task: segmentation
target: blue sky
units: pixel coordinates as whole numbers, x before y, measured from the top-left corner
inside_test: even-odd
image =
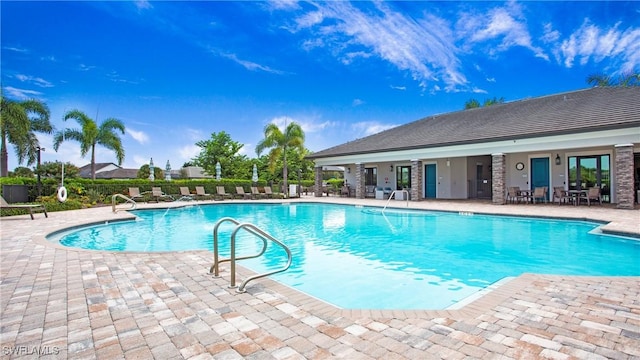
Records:
[[[139,168],[153,157],[155,165],[178,167],[198,154],[197,141],[210,139],[212,132],[225,131],[244,146],[242,152],[252,159],[266,123],[298,122],[306,133],[306,148],[317,151],[431,115],[461,110],[468,99],[504,98],[509,101],[586,88],[586,76],[595,73],[618,74],[622,71],[640,71],[640,2],[607,1],[568,2],[450,2],[402,1],[398,2],[338,1],[298,2],[285,0],[269,2],[225,1],[189,2],[185,1],[1,2],[1,79],[4,96],[16,99],[38,98],[50,107],[53,126],[78,128],[76,121],[62,121],[64,112],[77,108],[99,122],[110,116],[124,121],[127,131],[122,137],[125,153],[124,168]],[[67,141],[54,153],[51,135],[37,134],[43,147],[42,161],[68,161],[80,167],[90,162],[90,156],[80,157],[78,143]],[[115,154],[102,147],[97,148],[97,162],[116,162]],[[10,148],[9,170],[19,165]]]

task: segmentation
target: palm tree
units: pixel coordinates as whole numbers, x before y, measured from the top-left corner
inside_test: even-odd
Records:
[[[92,179],[95,180],[95,147],[99,144],[115,152],[119,166],[124,161],[124,150],[119,136],[116,132],[118,129],[123,135],[125,132],[124,124],[120,120],[113,118],[105,119],[99,126],[95,121],[79,110],[75,109],[66,113],[63,120],[74,119],[79,123],[82,129],[65,129],[57,133],[54,137],[54,141],[53,148],[57,151],[61,143],[65,140],[71,139],[79,142],[81,147],[81,156],[85,156],[90,150],[91,154],[91,171]]]
[[[592,74],[588,76],[586,80],[588,84],[598,87],[608,87],[613,85],[612,79],[609,75],[599,74]]]
[[[288,173],[286,153],[288,149],[297,149],[304,152],[304,142],[305,136],[301,126],[294,122],[292,122],[286,126],[284,134],[274,123],[266,125],[264,129],[264,139],[259,142],[256,147],[256,151],[259,156],[266,148],[271,148],[268,159],[270,171],[274,171],[277,160],[282,157],[283,165],[283,175],[284,193],[288,195]]]
[[[34,132],[40,132],[49,134],[53,132],[53,128],[49,120],[50,113],[48,107],[43,103],[37,100],[29,100],[20,102],[7,99],[2,93],[0,109],[0,131],[1,135],[0,156],[1,167],[0,170],[0,176],[4,177],[8,175],[8,153],[7,144],[14,144],[19,163],[21,163],[27,158],[27,165],[32,165],[36,160],[40,144]]]
[[[481,106],[479,101],[476,99],[469,99],[469,100],[465,102],[464,108],[465,110],[467,109],[478,108]]]
[[[640,86],[640,73],[636,72],[626,72],[621,74],[616,78],[611,77],[613,76],[598,73],[589,75],[586,80],[587,83],[596,87],[635,87]]]

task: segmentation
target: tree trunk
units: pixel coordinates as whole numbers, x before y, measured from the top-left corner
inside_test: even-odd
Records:
[[[286,198],[290,197],[289,196],[288,187],[288,180],[287,182],[288,175],[288,171],[287,166],[285,161],[283,169],[283,174],[284,178],[283,179],[284,193]]]
[[[6,144],[6,140],[3,136],[2,141],[0,148],[0,177],[4,177],[8,176],[8,166],[7,162],[8,160],[8,154]]]
[[[288,172],[286,154],[286,146],[284,151],[283,166],[283,183],[284,187],[283,191],[286,198],[290,197],[289,196],[288,189],[288,180],[287,182],[288,176]]]
[[[91,154],[92,152],[91,161],[91,168],[92,180],[95,180],[96,178],[96,172],[95,153],[95,145],[92,145],[92,147]]]

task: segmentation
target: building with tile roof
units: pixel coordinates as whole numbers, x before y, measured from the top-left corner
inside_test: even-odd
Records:
[[[307,156],[316,163],[316,187],[321,186],[321,167],[331,165],[345,167],[345,179],[356,187],[355,196],[361,198],[373,194],[368,190],[375,187],[405,190],[412,201],[434,198],[449,199],[491,199],[494,204],[505,204],[508,186],[532,190],[537,187],[561,187],[566,191],[578,191],[600,186],[604,202],[616,203],[619,208],[634,208],[640,179],[640,87],[605,87],[586,89],[431,116],[372,135],[317,152]],[[547,193],[547,200],[552,200],[550,189]],[[323,193],[316,190],[317,197]]]

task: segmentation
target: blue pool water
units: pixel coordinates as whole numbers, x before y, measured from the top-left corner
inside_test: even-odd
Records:
[[[89,227],[53,235],[49,238],[66,246],[109,251],[166,251],[212,249],[213,226],[221,217],[230,217],[256,225],[286,244],[293,254],[293,265],[288,271],[271,276],[277,280],[342,308],[402,309],[443,309],[455,304],[499,280],[527,273],[582,275],[640,276],[640,240],[598,234],[598,224],[574,221],[535,219],[519,217],[472,215],[442,212],[387,209],[384,214],[378,208],[306,203],[291,204],[229,203],[157,210],[134,210],[137,220]],[[285,259],[285,252],[277,246],[271,246],[264,257],[239,262],[244,266],[258,272],[281,267]],[[238,255],[257,253],[260,242],[246,232],[238,236]],[[221,253],[228,257],[228,244],[233,224],[227,223],[220,228]]]

